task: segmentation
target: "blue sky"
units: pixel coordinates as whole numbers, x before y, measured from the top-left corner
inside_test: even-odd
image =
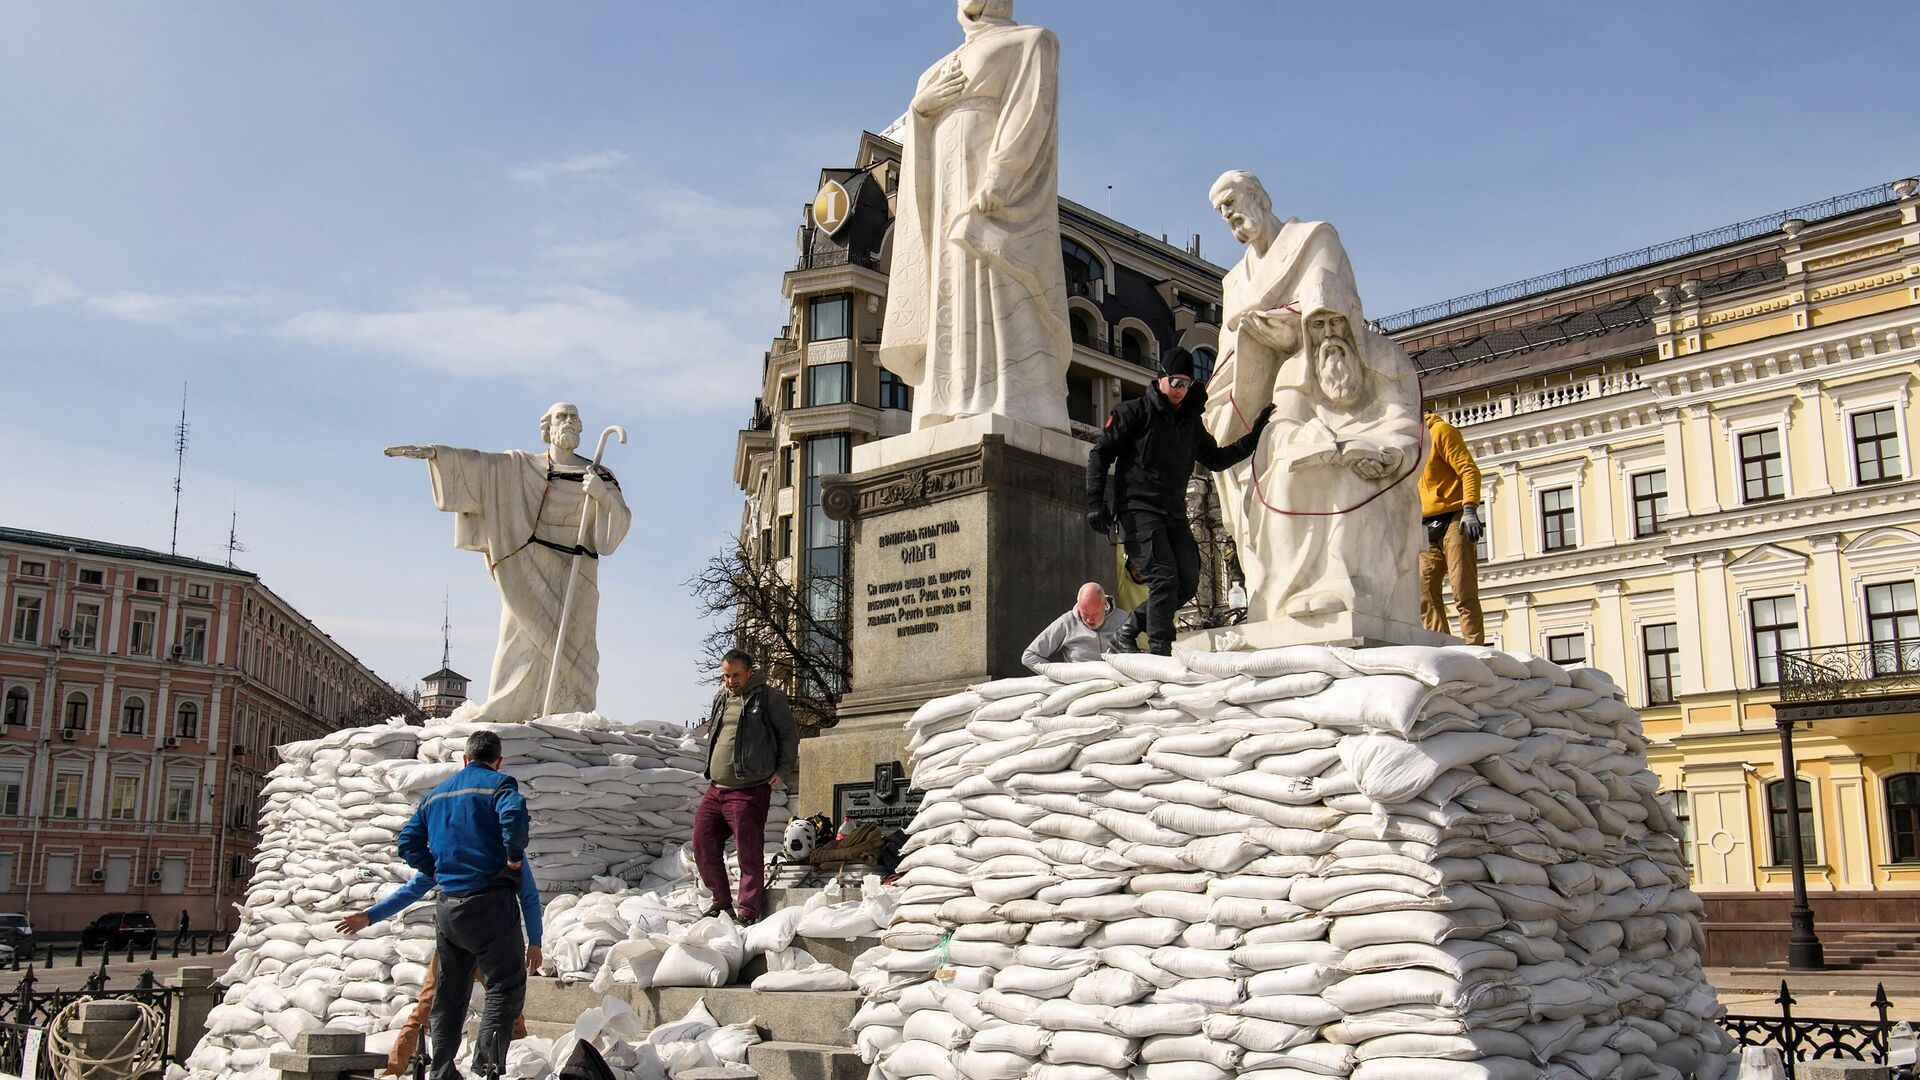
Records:
[[[712,691],[694,665],[701,628],[682,584],[737,526],[740,500],[729,479],[735,430],[748,414],[765,345],[784,320],[778,281],[819,168],[848,162],[861,128],[881,129],[903,109],[917,75],[959,36],[945,0],[708,3],[116,4],[47,1],[0,12],[0,452],[17,465],[0,478],[0,523],[166,548],[171,515],[171,429],[185,381],[192,420],[181,550],[219,560],[235,505],[248,567],[389,679],[408,683],[437,666],[442,590],[451,590],[456,668],[484,681],[498,609],[480,557],[451,549],[451,520],[433,511],[423,465],[380,457],[390,442],[537,447],[536,417],[556,398],[580,402],[589,430],[623,422],[634,440],[609,455],[640,515],[626,545],[604,565],[602,708],[611,715],[689,720]],[[1336,222],[1351,250],[1370,313],[1387,313],[1919,172],[1920,126],[1906,78],[1920,18],[1912,4],[1286,4],[1237,0],[1019,0],[1017,17],[1052,27],[1063,40],[1062,194],[1117,216],[1148,233],[1202,233],[1207,256],[1229,260],[1231,240],[1206,207],[1208,183],[1229,166],[1259,171],[1283,212]]]

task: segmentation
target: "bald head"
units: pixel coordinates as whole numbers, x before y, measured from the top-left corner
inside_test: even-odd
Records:
[[[1235,169],[1227,171],[1213,184],[1209,194],[1211,204],[1229,226],[1237,240],[1263,251],[1278,232],[1280,223],[1272,210],[1271,198],[1258,177],[1248,171]]]
[[[1081,587],[1077,596],[1075,608],[1082,621],[1091,628],[1097,629],[1104,621],[1107,611],[1107,599],[1103,588],[1098,582],[1088,582]]]
[[[555,402],[540,419],[541,438],[562,457],[570,454],[579,444],[582,422],[577,407],[569,402]]]

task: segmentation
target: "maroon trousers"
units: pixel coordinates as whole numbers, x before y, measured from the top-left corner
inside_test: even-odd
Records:
[[[696,808],[692,841],[699,875],[716,905],[733,908],[737,916],[745,920],[759,916],[763,910],[765,877],[764,829],[771,796],[770,783],[743,789],[728,789],[710,785]],[[741,871],[738,905],[734,905],[724,858],[724,846],[729,836],[733,839]]]

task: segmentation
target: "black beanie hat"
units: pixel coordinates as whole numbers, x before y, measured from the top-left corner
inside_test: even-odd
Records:
[[[1159,367],[1163,376],[1181,376],[1193,379],[1195,372],[1195,365],[1193,355],[1184,348],[1176,346],[1162,355]]]

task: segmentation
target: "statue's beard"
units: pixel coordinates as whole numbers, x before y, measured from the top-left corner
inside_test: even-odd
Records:
[[[1238,243],[1250,243],[1255,233],[1252,221],[1244,215],[1234,215],[1228,219],[1231,231]]]
[[[562,455],[571,454],[579,444],[579,434],[570,428],[562,427],[554,430],[552,434],[551,445],[555,452]]]
[[[1344,406],[1355,404],[1360,396],[1361,380],[1353,351],[1344,340],[1336,337],[1330,337],[1321,342],[1316,354],[1316,373],[1321,391],[1332,404]]]

